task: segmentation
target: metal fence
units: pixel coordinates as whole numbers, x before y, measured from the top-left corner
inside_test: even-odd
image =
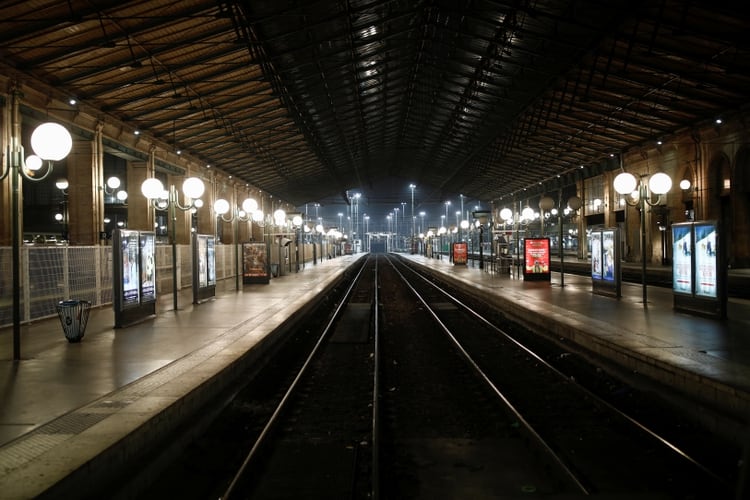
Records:
[[[55,316],[58,301],[72,299],[90,301],[93,307],[111,304],[113,300],[113,274],[112,251],[111,246],[39,246],[29,245],[20,248],[20,277],[21,323]],[[12,247],[0,247],[0,328],[12,325],[13,292],[12,273]],[[157,294],[169,293],[173,290],[171,269],[172,259],[171,245],[156,245]],[[234,245],[216,245],[216,264],[217,280],[235,278]],[[178,290],[192,285],[192,255],[190,245],[178,245]]]

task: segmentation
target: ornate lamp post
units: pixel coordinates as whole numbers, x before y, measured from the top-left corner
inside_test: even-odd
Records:
[[[661,200],[661,195],[666,194],[671,188],[673,182],[667,174],[660,172],[650,175],[641,175],[639,179],[629,172],[622,172],[615,177],[613,182],[615,190],[622,195],[630,195],[631,199],[625,196],[625,201],[629,206],[637,207],[640,212],[641,259],[641,271],[643,306],[647,308],[646,258],[646,225],[645,212],[646,206],[657,206]],[[652,194],[658,195],[655,201],[651,201]]]
[[[239,222],[248,222],[253,220],[253,215],[258,208],[257,200],[251,198],[247,198],[243,201],[241,209],[236,207],[230,212],[231,205],[226,199],[220,198],[214,202],[214,211],[218,217],[225,222],[230,223],[234,222],[235,263],[236,290],[240,290],[240,265],[241,257],[239,235]]]
[[[205,189],[203,181],[196,177],[187,177],[183,183],[182,190],[186,200],[184,205],[180,203],[179,195],[175,186],[171,184],[167,192],[159,179],[153,178],[146,179],[141,186],[142,194],[150,201],[152,206],[158,210],[169,210],[171,225],[173,298],[173,306],[174,310],[178,309],[176,232],[176,210],[189,211],[202,207],[203,203],[200,199]]]
[[[40,181],[48,177],[53,170],[53,162],[63,160],[72,150],[72,138],[68,130],[60,124],[51,122],[43,123],[34,130],[31,136],[31,146],[35,154],[25,158],[23,145],[21,143],[21,123],[19,113],[20,104],[18,98],[21,93],[13,91],[12,95],[11,112],[11,135],[7,153],[7,160],[0,175],[0,181],[9,176],[11,183],[11,207],[12,271],[13,361],[20,360],[20,327],[21,323],[20,292],[20,252],[22,227],[20,216],[21,210],[19,196],[22,180]],[[46,172],[39,174],[46,161]]]
[[[484,269],[483,256],[483,238],[484,226],[488,221],[490,214],[490,212],[486,210],[475,210],[472,214],[477,223],[479,230],[479,269]]]

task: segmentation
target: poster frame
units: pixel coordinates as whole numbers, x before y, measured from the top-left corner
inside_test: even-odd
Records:
[[[157,272],[155,264],[155,232],[142,231],[118,228],[113,233],[112,243],[113,247],[113,305],[115,321],[114,328],[123,328],[140,322],[156,315],[156,292]],[[144,279],[146,275],[144,263],[149,261],[146,251],[153,251],[151,261],[154,265],[151,269],[153,283],[144,285]],[[148,248],[144,252],[142,241],[148,242]],[[131,282],[135,282],[135,294]],[[127,289],[125,281],[127,275],[128,281]]]
[[[550,237],[536,238],[524,238],[524,255],[523,276],[525,281],[551,281],[550,261],[551,255]],[[539,255],[543,261],[536,260],[534,264],[528,265],[530,253],[533,250],[540,251],[546,255]],[[541,270],[536,271],[537,268]]]
[[[594,228],[588,236],[591,242],[592,282],[592,291],[597,294],[620,298],[622,290],[622,281],[621,277],[622,267],[620,236],[620,230],[616,227]]]
[[[215,273],[215,236],[204,234],[193,233],[192,242],[192,272],[193,304],[199,304],[214,298],[216,294]],[[212,284],[210,278],[211,269],[213,269],[214,279]]]
[[[248,242],[242,242],[242,268],[243,284],[268,284],[270,281],[270,249],[269,245],[263,242]]]
[[[721,319],[727,318],[726,265],[723,255],[722,231],[716,220],[703,220],[672,224],[673,250],[673,308],[684,312]],[[684,250],[677,241],[677,235],[681,236],[680,241],[689,241],[689,263],[684,259],[680,262],[675,258],[675,252]],[[675,286],[677,273],[681,276],[689,272],[689,288]],[[708,227],[709,232],[706,237],[696,232]],[[702,291],[704,286],[712,288],[715,293],[706,293]],[[685,240],[685,235],[690,237]],[[674,269],[679,265],[679,270]]]
[[[467,265],[468,261],[468,242],[453,242],[452,245],[453,265]]]

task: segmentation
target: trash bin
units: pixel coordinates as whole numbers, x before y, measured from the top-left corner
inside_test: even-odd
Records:
[[[89,315],[91,304],[89,301],[77,300],[67,300],[58,302],[57,310],[63,329],[65,336],[69,342],[73,343],[81,340],[84,335]]]

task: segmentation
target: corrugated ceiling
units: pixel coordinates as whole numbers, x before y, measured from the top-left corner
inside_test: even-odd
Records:
[[[745,7],[730,10],[721,2],[551,0],[531,1],[452,0],[248,1],[233,2],[144,0],[138,1],[0,1],[0,52],[4,71],[46,83],[232,175],[296,205],[340,196],[349,189],[364,191],[388,204],[402,199],[409,181],[424,187],[422,193],[439,201],[451,192],[486,200],[504,196],[586,165],[602,164],[610,155],[746,106],[750,95],[749,16]]]

